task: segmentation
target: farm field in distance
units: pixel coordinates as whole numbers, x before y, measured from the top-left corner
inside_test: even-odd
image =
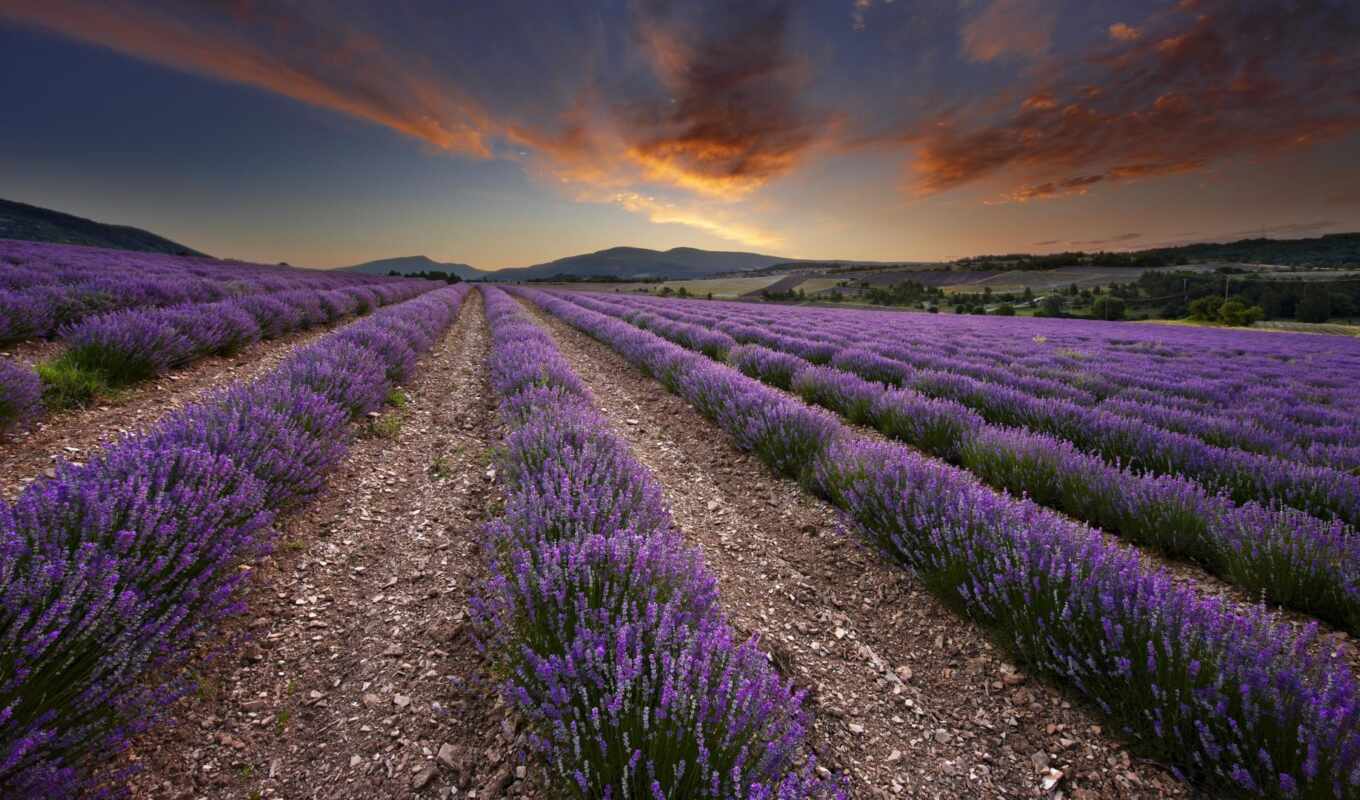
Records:
[[[1055,319],[944,316],[371,277],[72,246],[0,242],[9,332],[2,352],[4,615],[16,657],[4,662],[6,794],[112,790],[150,797],[180,786],[208,796],[295,796],[318,781],[343,780],[354,797],[453,787],[487,796],[555,797],[556,771],[588,764],[602,787],[633,779],[607,771],[612,738],[581,739],[574,731],[597,724],[632,742],[711,742],[699,763],[722,784],[778,784],[802,797],[826,797],[925,782],[948,795],[1052,793],[1161,797],[1255,785],[1345,786],[1357,767],[1360,570],[1360,343],[1350,338]],[[71,372],[107,387],[91,398],[71,397]],[[688,751],[675,743],[650,752],[659,767]],[[648,682],[620,683],[617,676],[639,668]],[[599,668],[566,666],[590,652]]]

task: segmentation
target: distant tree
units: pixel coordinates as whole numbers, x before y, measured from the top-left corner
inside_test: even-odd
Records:
[[[1027,286],[1024,289],[1022,297],[1024,301],[1028,303],[1034,301],[1035,297],[1034,293],[1031,287]]]
[[[1010,303],[1002,303],[992,312],[994,315],[1003,316],[1015,316],[1016,310],[1014,306]]]
[[[1233,326],[1249,326],[1264,317],[1264,310],[1259,306],[1248,306],[1241,299],[1233,298],[1222,303],[1219,309],[1218,318],[1221,323]]]
[[[1189,315],[1191,319],[1202,321],[1218,321],[1219,311],[1224,302],[1220,296],[1214,294],[1199,298],[1190,302],[1189,307]]]
[[[1126,308],[1123,299],[1111,296],[1100,296],[1093,301],[1092,308],[1092,318],[1106,320],[1124,320]]]
[[[1045,296],[1040,302],[1038,311],[1040,316],[1051,317],[1056,317],[1062,315],[1064,307],[1064,302],[1062,297],[1058,293],[1053,293]]]
[[[939,309],[936,305],[931,305],[926,308],[928,313],[935,314],[939,313]]]

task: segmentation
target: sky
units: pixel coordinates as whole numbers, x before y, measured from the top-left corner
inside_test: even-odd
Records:
[[[620,245],[757,251],[792,257],[897,261],[947,259],[985,253],[1138,248],[1260,235],[1290,237],[1360,229],[1360,4],[1351,0],[960,0],[690,1],[321,2],[240,0],[0,0],[0,197],[145,228],[214,255],[324,267],[417,253],[494,270]]]

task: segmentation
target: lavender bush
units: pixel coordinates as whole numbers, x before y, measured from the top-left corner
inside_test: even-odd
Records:
[[[68,349],[39,368],[49,405],[56,407],[84,404],[107,391],[158,375],[208,354],[231,354],[260,339],[277,336],[308,325],[332,322],[343,315],[376,303],[410,298],[433,286],[421,281],[373,288],[361,286],[330,290],[295,290],[273,294],[258,294],[214,302],[126,309],[84,318],[81,322],[64,327],[61,332]],[[384,348],[384,357],[392,357],[389,379],[400,380],[413,365],[414,353],[399,352],[401,332],[362,333],[355,331],[348,336],[364,336],[363,345]]]
[[[28,423],[42,414],[42,386],[37,374],[31,369],[7,360],[0,360],[0,435]]]
[[[868,379],[910,388],[971,406],[991,422],[1028,427],[1068,439],[1114,463],[1193,477],[1211,490],[1229,490],[1238,501],[1283,502],[1321,516],[1338,516],[1354,524],[1360,519],[1360,480],[1348,471],[1360,464],[1360,408],[1341,398],[1319,393],[1318,402],[1348,405],[1358,412],[1348,421],[1316,418],[1316,405],[1308,401],[1318,379],[1289,375],[1297,394],[1271,387],[1271,403],[1237,409],[1241,397],[1260,397],[1262,389],[1242,387],[1229,393],[1197,383],[1179,384],[1147,377],[1168,374],[1164,363],[1139,364],[1133,378],[1101,369],[1095,373],[1079,372],[1073,386],[1057,380],[1087,366],[1073,366],[1065,350],[1049,358],[1032,374],[1014,360],[1002,362],[991,349],[1014,350],[1010,343],[990,340],[985,351],[918,337],[909,348],[895,343],[904,316],[786,309],[781,323],[746,305],[705,303],[701,306],[649,298],[575,297],[575,301],[607,314],[656,320],[655,331],[684,345],[687,332],[718,328],[749,341],[797,355],[808,343],[787,334],[816,325],[822,344],[838,347],[833,364]],[[1278,361],[1297,361],[1297,356],[1271,353],[1267,362],[1250,361],[1251,368],[1269,377],[1279,372]],[[1189,351],[1200,358],[1177,366],[1193,374],[1216,359],[1200,350]],[[1191,404],[1189,409],[1171,409],[1147,402],[1164,394]],[[1202,410],[1209,402],[1235,407],[1229,418]],[[1118,349],[1102,351],[1094,364],[1121,363]],[[1342,368],[1360,377],[1360,356],[1351,355]],[[1297,408],[1282,414],[1277,409],[1301,405],[1309,415],[1305,425]]]
[[[593,408],[588,395],[546,335],[519,313],[515,303],[498,290],[485,291],[493,335],[492,382],[502,400],[502,417],[512,428],[501,459],[509,493],[504,516],[486,530],[492,575],[475,606],[486,654],[493,660],[506,699],[533,722],[534,746],[546,756],[557,778],[557,793],[572,797],[803,798],[843,796],[838,785],[815,778],[811,759],[800,761],[804,729],[801,695],[782,682],[752,641],[737,645],[717,606],[716,586],[696,550],[683,544],[662,504],[660,488]]]
[[[1271,619],[1262,609],[1236,606],[1175,583],[1165,572],[1145,566],[1135,551],[1109,544],[1103,536],[1029,502],[995,493],[964,472],[896,445],[868,443],[840,430],[814,458],[808,486],[838,505],[864,537],[915,571],[940,596],[1005,641],[1023,662],[1065,681],[1111,717],[1140,749],[1173,764],[1191,780],[1250,797],[1360,797],[1360,696],[1347,664],[1318,643],[1314,627],[1300,633]],[[648,332],[623,327],[599,313],[538,291],[520,291],[546,310],[614,346],[628,358],[650,358],[660,350]],[[690,362],[690,370],[731,373],[730,379],[705,381],[747,396],[733,403],[748,406],[801,404],[711,361]],[[743,421],[731,416],[719,423],[741,442]]]
[[[1360,633],[1360,538],[1338,521],[1327,521],[1291,509],[1248,502],[1238,506],[1231,498],[1211,494],[1193,480],[1113,466],[1063,440],[1019,428],[992,427],[965,405],[866,380],[853,373],[805,364],[793,379],[804,399],[836,410],[928,453],[964,466],[990,485],[1019,494],[1174,557],[1195,561],[1210,571],[1275,603],[1299,609],[1352,632]],[[712,416],[715,402],[681,390],[678,381],[670,385]],[[745,361],[748,371],[766,380],[761,365],[770,361],[752,358]],[[587,307],[591,302],[573,294],[567,299]],[[740,429],[739,437],[760,429],[753,425]],[[720,403],[732,392],[718,392]],[[781,358],[779,370],[789,368]],[[842,367],[855,359],[841,359]]]
[[[236,261],[123,251],[68,245],[0,240],[0,308],[0,342],[48,336],[89,316],[125,309],[212,303],[231,299],[304,290],[310,293],[335,291],[344,295],[326,295],[332,308],[345,307],[344,314],[410,298],[413,286],[428,291],[432,284],[404,279],[246,263]]]
[[[0,783],[0,797],[56,798],[117,793],[120,774],[99,771],[137,733],[161,718],[167,706],[187,688],[180,669],[224,616],[240,609],[238,586],[248,573],[240,567],[269,548],[274,533],[269,525],[278,512],[309,497],[344,451],[347,425],[354,415],[378,406],[384,395],[362,387],[387,380],[380,354],[343,340],[343,330],[300,352],[256,383],[233,388],[173,415],[148,434],[118,441],[84,466],[59,465],[55,477],[34,481],[11,506],[0,501]],[[426,295],[354,323],[350,328],[415,326],[433,335],[447,326],[466,292],[456,287]],[[360,378],[317,380],[316,364],[333,365],[348,359]]]

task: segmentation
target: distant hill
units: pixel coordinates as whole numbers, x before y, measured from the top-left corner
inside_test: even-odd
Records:
[[[1202,243],[1150,250],[1142,252],[1185,258],[1191,261],[1215,261],[1255,263],[1294,266],[1343,266],[1360,265],[1360,232],[1329,234],[1312,238],[1290,239],[1253,238],[1224,243]]]
[[[1106,266],[1161,267],[1213,262],[1308,267],[1336,267],[1360,265],[1360,233],[1336,233],[1311,238],[1289,239],[1254,238],[1221,243],[1207,242],[1123,252],[1093,252],[1077,251],[1040,255],[1021,253],[969,257],[955,262],[956,268],[973,270],[1000,269],[1047,269],[1071,266]]]
[[[127,226],[106,224],[64,213],[22,203],[0,199],[0,238],[91,246],[125,250],[201,257],[202,253],[144,230]]]
[[[712,251],[683,247],[662,251],[631,247],[616,247],[595,252],[567,257],[531,266],[490,271],[480,270],[465,264],[437,262],[424,256],[414,256],[379,260],[344,268],[343,270],[385,275],[394,270],[400,273],[435,271],[451,272],[464,279],[486,279],[496,281],[524,281],[557,277],[633,279],[656,278],[676,279],[705,277],[724,273],[754,270],[791,261],[783,257],[747,252]]]
[[[465,280],[480,279],[492,274],[461,263],[435,261],[425,256],[421,255],[382,259],[342,268],[346,271],[385,276],[394,271],[400,274],[431,272],[452,273]]]
[[[498,280],[525,280],[549,278],[559,276],[627,279],[650,278],[695,278],[730,272],[740,272],[762,268],[789,260],[781,257],[746,252],[712,251],[683,247],[662,251],[631,247],[617,247],[590,253],[568,257],[528,267],[502,270],[495,273]]]

